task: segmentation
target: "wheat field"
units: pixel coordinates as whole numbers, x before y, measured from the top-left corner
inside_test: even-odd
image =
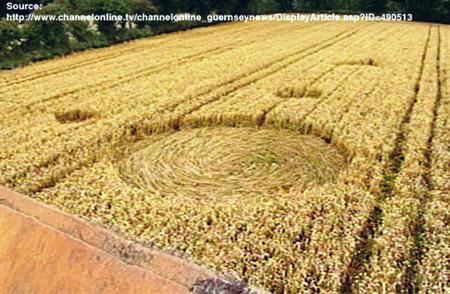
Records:
[[[450,26],[422,23],[231,23],[160,36],[74,54],[0,74],[0,184],[34,198],[113,229],[132,239],[165,251],[183,255],[201,265],[236,276],[251,285],[276,293],[448,293],[450,269],[450,151],[450,91],[448,77],[450,70]]]

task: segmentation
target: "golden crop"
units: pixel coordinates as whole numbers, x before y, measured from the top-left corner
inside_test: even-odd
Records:
[[[369,293],[416,292],[424,288],[440,294],[450,290],[447,280],[450,271],[449,196],[450,95],[448,76],[450,71],[449,26],[421,23],[234,23],[192,30],[79,53],[0,74],[0,184],[114,229],[139,242],[182,255],[222,272],[230,272],[249,283],[276,293],[339,292]]]

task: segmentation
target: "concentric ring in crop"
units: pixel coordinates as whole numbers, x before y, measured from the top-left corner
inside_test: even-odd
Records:
[[[287,130],[220,127],[181,130],[177,132],[161,134],[140,143],[138,148],[118,165],[124,181],[158,195],[176,197],[180,195],[201,198],[226,199],[228,195],[242,195],[246,197],[271,193],[288,192],[293,189],[297,191],[332,180],[345,167],[345,160],[338,150],[316,137]]]

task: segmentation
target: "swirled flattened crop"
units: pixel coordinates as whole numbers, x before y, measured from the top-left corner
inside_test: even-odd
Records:
[[[344,159],[337,150],[316,137],[286,130],[218,127],[185,130],[178,132],[161,135],[139,144],[144,147],[130,156],[120,164],[121,174],[129,183],[163,196],[189,195],[193,197],[226,199],[227,194],[241,194],[245,197],[292,190],[300,191],[311,185],[323,183],[336,177],[337,173],[345,166]]]

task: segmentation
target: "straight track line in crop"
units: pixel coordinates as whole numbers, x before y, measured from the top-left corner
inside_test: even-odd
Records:
[[[97,83],[88,85],[89,86],[83,86],[48,97],[37,101],[31,102],[26,105],[20,105],[20,107],[32,107],[36,105],[42,104],[69,95],[85,90],[87,88],[97,87],[98,91],[100,91],[116,87],[124,83],[132,81],[136,79],[151,75],[156,74],[173,67],[182,65],[188,62],[194,62],[210,56],[217,55],[233,49],[230,47],[215,47],[217,48],[210,49],[197,53],[176,59],[174,63],[168,64],[166,63],[161,67],[146,69],[144,69],[125,75],[120,78],[106,84],[104,80]]]
[[[257,126],[260,126],[264,124],[266,119],[267,114],[272,110],[285,101],[286,100],[282,100],[276,103],[271,107],[263,112],[257,122],[256,121]],[[333,68],[328,69],[321,73],[316,77],[314,78],[310,84],[310,86],[312,86],[319,80],[329,74],[333,72],[337,67],[333,67]],[[325,62],[325,60],[321,60],[318,62],[316,62],[303,69],[305,72]],[[344,79],[346,80],[354,73],[352,72]],[[340,85],[337,85],[336,89],[340,87],[342,83],[338,84]],[[337,44],[339,43],[334,43]]]
[[[352,72],[343,79],[327,96],[323,97],[313,106],[311,110],[309,110],[303,118],[303,120],[307,118],[312,113],[323,103],[345,84],[344,83],[357,73],[361,71],[356,68],[352,71]],[[277,107],[286,101],[280,101],[280,102],[276,104],[262,114],[261,123],[258,125],[263,125],[265,122],[267,115]],[[312,84],[313,84],[323,77],[321,76],[314,80]],[[371,88],[370,92],[373,92],[375,89],[376,85],[375,85]],[[330,138],[324,138],[328,141],[332,139],[332,134],[328,137]],[[378,33],[380,34],[388,30],[387,28]],[[305,133],[309,133],[310,131],[305,128]],[[334,67],[330,72],[331,72],[337,68],[338,67]],[[344,114],[343,113],[338,121],[342,118]],[[348,107],[347,111],[349,110],[351,103]],[[381,51],[382,47],[381,49],[378,51]]]
[[[79,63],[77,63],[71,66],[63,67],[59,67],[55,69],[51,70],[38,72],[29,74],[30,75],[21,76],[22,79],[15,79],[11,81],[5,83],[5,87],[20,83],[37,79],[43,77],[48,77],[53,75],[70,71],[74,69],[80,68],[85,66],[97,64],[105,61],[113,59],[121,54],[132,53],[148,48],[149,44],[139,44],[141,45],[134,46],[130,48],[127,47],[114,52],[108,52],[100,57],[94,57],[86,59]],[[181,42],[177,39],[164,39],[162,40],[154,40],[154,44],[150,44],[160,46],[167,43],[171,43]],[[245,28],[237,28],[233,30],[239,32],[242,31],[250,30],[252,29],[247,27]],[[227,29],[223,32],[217,34],[216,38],[230,33]],[[201,36],[194,40],[196,40],[208,37],[212,36]],[[154,49],[155,47],[151,48]]]
[[[134,54],[134,53],[144,49],[144,50],[149,48],[149,44],[143,44],[128,48],[122,49],[117,52],[108,53],[100,57],[93,57],[71,66],[57,68],[52,70],[33,73],[20,79],[16,79],[6,83],[5,88],[19,83],[36,80],[42,77],[49,77],[49,76],[66,72],[87,66],[90,66],[102,63],[102,62],[111,60],[112,61],[105,64],[115,64],[114,59],[122,54],[127,53]],[[202,35],[192,40],[191,39],[188,41],[197,43],[201,40],[205,38],[210,38],[213,36],[220,39],[223,36],[228,36],[230,33],[229,29],[224,31],[220,31],[215,33],[217,35]],[[159,40],[159,42],[156,42],[157,48],[162,44],[171,43],[177,44],[181,41],[177,39],[171,39],[167,40]],[[231,33],[237,33],[249,31],[253,33],[253,28],[249,27],[243,28],[235,28],[231,30]],[[302,29],[311,28],[309,27],[324,25],[320,23],[318,24],[308,24],[301,28]],[[243,43],[247,44],[251,44],[253,42],[247,40]],[[43,72],[47,74],[42,75]],[[153,46],[152,49],[156,49]],[[122,63],[124,63],[128,60],[126,60]],[[283,30],[286,28],[282,28]]]
[[[21,76],[17,79],[12,80],[5,83],[4,87],[9,87],[20,83],[37,80],[37,79],[50,77],[50,76],[59,74],[71,71],[80,68],[92,65],[98,64],[104,61],[113,60],[118,56],[122,54],[133,53],[143,49],[148,48],[149,44],[144,44],[129,48],[120,49],[116,52],[109,52],[105,54],[100,57],[96,57],[88,58],[82,61],[71,66],[63,67],[59,67],[55,69],[45,70],[27,75]],[[164,41],[157,42],[156,45],[164,44],[165,43],[170,42],[170,40],[162,40]],[[103,50],[101,49],[92,49],[95,50]]]
[[[271,63],[265,65],[251,74],[251,76],[257,76],[242,82],[243,79],[247,79],[248,77],[231,80],[220,84],[216,90],[220,87],[226,87],[235,83],[237,84],[219,95],[215,96],[211,99],[193,108],[184,114],[183,117],[190,114],[195,111],[196,111],[209,104],[219,100],[223,97],[228,95],[242,88],[264,79],[276,73],[290,65],[304,58],[314,54],[341,41],[347,39],[358,32],[362,28],[359,28],[349,33],[344,31],[336,35],[327,41],[325,45],[319,46],[320,44],[315,44],[305,49],[286,55]],[[315,48],[316,46],[320,47],[307,54],[301,54],[305,51]],[[287,59],[292,59],[284,64],[277,66],[277,64],[282,62]],[[267,70],[268,72],[260,76],[258,74]],[[172,109],[174,109],[184,102],[181,102]],[[206,95],[209,93],[200,94],[200,96]],[[346,35],[344,37],[340,38],[342,35]],[[274,69],[270,69],[273,65]]]
[[[327,99],[322,99],[317,103],[316,103],[312,109],[305,115],[304,119],[305,119],[309,116],[321,106],[326,100]],[[336,87],[332,92],[330,95],[330,96],[340,88],[338,87]],[[383,50],[385,48],[381,47],[378,51],[379,52]],[[371,91],[371,93],[373,89],[372,87]],[[351,103],[352,104],[354,101],[351,102]],[[386,31],[387,29],[383,30]],[[349,107],[351,106],[350,104]]]
[[[5,83],[4,87],[9,87],[21,83],[35,80],[48,77],[62,73],[68,72],[72,70],[95,64],[100,63],[107,60],[113,59],[121,54],[125,54],[131,52],[136,52],[143,48],[149,47],[147,45],[142,45],[130,48],[129,48],[115,52],[110,52],[100,57],[94,57],[86,59],[78,63],[71,66],[63,67],[59,67],[55,69],[51,70],[32,73],[28,75],[20,76],[20,78],[9,81]],[[168,40],[156,44],[159,45],[168,41]]]
[[[424,215],[426,211],[427,205],[431,197],[430,192],[433,188],[431,177],[433,140],[435,136],[435,128],[442,97],[442,82],[440,62],[441,62],[441,37],[440,26],[437,26],[438,37],[437,48],[436,70],[437,74],[437,93],[434,106],[433,107],[433,118],[431,124],[430,132],[427,144],[427,148],[424,155],[425,159],[425,172],[423,176],[423,181],[425,184],[427,190],[423,195],[419,195],[420,206],[415,220],[413,220],[411,226],[413,230],[414,243],[410,251],[409,262],[404,276],[403,289],[400,289],[408,293],[420,293],[420,285],[419,266],[426,248],[424,243],[425,223]]]
[[[370,261],[373,247],[374,237],[379,234],[379,230],[382,223],[382,216],[383,212],[381,208],[381,203],[393,196],[393,192],[395,187],[395,183],[402,166],[404,159],[404,152],[407,127],[410,122],[413,111],[418,98],[418,94],[423,76],[423,74],[428,47],[430,42],[431,27],[430,25],[421,60],[419,74],[416,83],[415,93],[401,122],[399,128],[395,141],[393,149],[389,155],[389,161],[384,171],[384,176],[381,185],[381,193],[378,197],[378,202],[371,211],[365,225],[360,232],[359,238],[360,240],[356,247],[350,263],[342,279],[341,290],[342,293],[354,293],[353,285],[359,275],[363,272]]]
[[[345,119],[348,114],[352,112],[352,108],[355,104],[359,105],[356,99],[352,99],[344,108],[344,109],[337,120],[338,123],[341,123]],[[369,97],[377,90],[377,86],[380,85],[380,79],[377,79],[375,84],[372,86],[368,92],[366,92],[366,96]],[[348,127],[346,123],[342,126],[337,128],[333,128],[329,136],[329,140],[332,140],[335,132],[343,131],[344,129]],[[408,32],[402,34],[400,38],[407,38],[411,31],[406,31]],[[386,47],[383,47],[379,49],[375,55],[380,53],[387,49]],[[350,161],[353,159],[349,157]],[[370,190],[369,186],[367,188]]]
[[[343,110],[339,115],[339,116],[336,121],[339,122],[340,122],[343,120],[344,116],[348,114],[349,113],[352,106],[355,102],[355,100],[351,100],[347,105],[345,105]],[[376,83],[375,82],[367,93],[367,96],[370,96],[377,88],[381,81],[377,80]],[[334,132],[336,131],[335,127],[334,129],[332,129],[329,135],[329,136],[330,141],[333,137]]]
[[[194,53],[174,60],[174,63],[167,65],[167,62],[162,63],[164,66],[160,68],[143,69],[138,71],[134,71],[130,74],[121,76],[113,81],[100,81],[100,82],[83,86],[60,93],[54,95],[37,101],[31,102],[24,107],[30,107],[57,99],[69,95],[80,92],[88,88],[97,87],[99,91],[119,86],[125,82],[125,83],[135,79],[159,73],[169,68],[185,64],[187,62],[194,62],[210,56],[218,55],[234,49],[234,45],[228,43],[227,46],[220,45],[220,46]],[[312,27],[312,25],[300,28],[302,30]],[[243,44],[248,44],[253,43],[246,40]],[[319,28],[324,24],[319,24],[314,26]],[[210,52],[214,54],[206,55]],[[12,107],[13,109],[18,105]]]
[[[271,107],[269,109],[263,110],[262,109],[262,113],[258,116],[258,118],[255,125],[260,126],[264,124],[267,116],[270,111],[271,111],[279,105],[285,102],[285,100],[281,99],[280,100],[280,101],[276,103]],[[323,72],[313,79],[309,86],[313,86],[318,81],[334,71],[337,67],[333,67],[333,68],[328,69]],[[303,71],[307,71],[312,68],[316,67],[320,64],[324,63],[327,59],[320,59],[320,61],[314,63],[303,69]],[[349,78],[353,74],[356,69],[346,77],[342,82],[337,85],[330,95],[326,95],[329,96],[341,86],[343,82]],[[380,34],[388,30],[385,28],[376,34]],[[241,120],[245,120],[248,119],[248,116],[243,115]],[[339,44],[339,42],[332,44],[333,45]],[[307,57],[311,57],[313,55],[311,55]],[[288,65],[289,66],[293,64]]]
[[[338,120],[337,118],[336,122],[341,122],[346,115],[350,112],[351,108],[357,101],[356,99],[352,99],[346,106],[345,104],[343,111],[342,110],[339,114]],[[370,87],[369,91],[366,91],[366,95],[369,96],[377,89],[377,87],[380,83],[380,79],[376,79],[378,80]],[[378,54],[386,49],[386,47],[381,47],[375,52],[374,56]],[[336,129],[332,129],[328,139],[331,140]],[[319,101],[320,104],[324,103],[324,98]],[[402,37],[406,37],[410,32],[405,33]],[[307,114],[310,115],[314,110],[318,108],[316,104],[316,108]],[[361,71],[363,70],[362,68]]]
[[[278,102],[273,105],[268,109],[264,111],[261,115],[260,122],[259,120],[257,126],[261,126],[266,122],[267,116],[268,114],[280,105],[286,101],[283,100]],[[356,70],[354,70],[349,74],[331,91],[329,95],[325,96],[327,97],[325,98],[320,99],[323,100],[329,97],[337,90],[341,87],[342,87],[346,80],[347,81],[354,74]],[[337,68],[335,67],[334,67],[323,75],[318,77],[319,78],[314,79],[311,85],[314,85],[320,78],[333,71]],[[318,104],[317,102],[316,105]]]

